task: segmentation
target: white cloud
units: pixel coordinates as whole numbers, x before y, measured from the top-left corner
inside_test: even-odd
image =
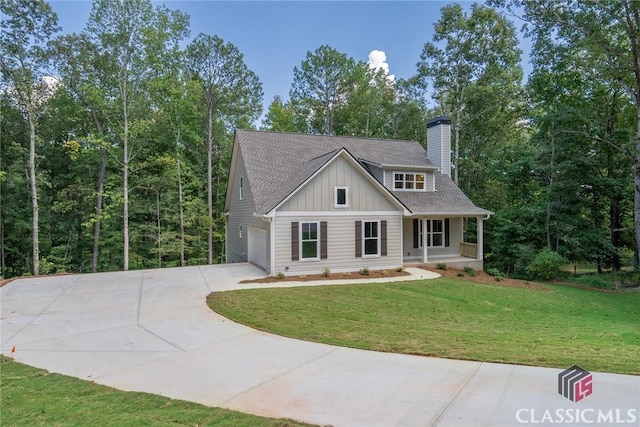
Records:
[[[386,61],[386,55],[384,51],[372,50],[369,55],[369,59],[368,63],[370,68],[376,71],[382,69],[387,77],[390,81],[394,81],[395,77],[393,74],[389,74],[389,65]]]

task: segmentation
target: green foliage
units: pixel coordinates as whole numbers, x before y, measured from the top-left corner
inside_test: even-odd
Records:
[[[442,270],[447,270],[447,264],[445,263],[437,263],[436,266],[437,269]]]
[[[370,275],[370,271],[368,267],[363,267],[362,269],[361,267],[360,273],[361,275],[368,276]]]
[[[476,274],[475,270],[472,267],[466,266],[463,268],[464,273],[468,275],[469,276],[474,277]]]
[[[558,278],[561,276],[561,270],[562,266],[567,264],[568,260],[556,252],[548,248],[543,248],[538,254],[532,262],[527,266],[526,271],[532,278],[546,280],[550,280]]]
[[[494,277],[497,282],[502,281],[504,278],[504,274],[499,270],[495,268],[490,268],[486,270],[487,274],[488,274]]]
[[[286,277],[284,273],[283,272],[279,272],[278,274],[277,272],[276,278],[281,279],[281,280],[285,278]]]
[[[331,275],[331,271],[329,267],[324,267],[322,274],[323,277],[330,277]]]

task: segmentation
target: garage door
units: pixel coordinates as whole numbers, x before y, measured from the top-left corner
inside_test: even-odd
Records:
[[[248,230],[248,261],[257,265],[268,271],[267,260],[267,231],[265,230],[249,227]]]

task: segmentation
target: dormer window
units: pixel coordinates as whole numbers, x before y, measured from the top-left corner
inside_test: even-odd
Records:
[[[425,191],[425,173],[403,172],[394,172],[394,190],[421,191]]]

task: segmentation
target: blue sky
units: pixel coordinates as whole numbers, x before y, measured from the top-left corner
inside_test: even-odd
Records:
[[[390,74],[400,78],[408,78],[415,74],[419,56],[425,43],[432,40],[434,23],[440,18],[440,8],[449,3],[445,1],[343,1],[339,2],[319,1],[166,1],[167,8],[180,10],[190,15],[191,38],[200,33],[216,35],[233,44],[243,53],[246,65],[258,75],[263,85],[265,110],[276,94],[287,100],[293,77],[293,69],[303,61],[308,51],[314,51],[324,43],[357,60],[367,61],[372,50],[384,51]],[[84,28],[91,9],[91,1],[49,1],[58,16],[60,25],[64,33],[79,32]],[[457,2],[469,8],[472,2]],[[523,51],[529,49],[523,44]]]

